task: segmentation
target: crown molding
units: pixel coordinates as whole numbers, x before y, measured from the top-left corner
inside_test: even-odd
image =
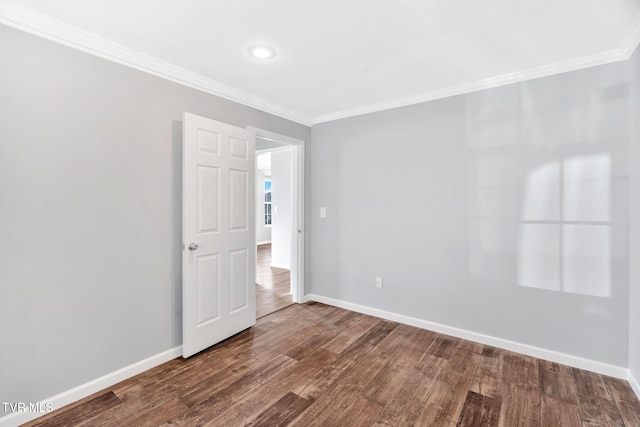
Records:
[[[313,124],[317,124],[342,119],[416,104],[501,86],[549,76],[629,59],[640,43],[640,14],[636,19],[625,41],[620,48],[597,54],[569,60],[553,64],[505,74],[472,82],[382,102],[353,108],[314,117]]]
[[[640,43],[640,14],[636,19],[625,41],[620,48],[597,54],[522,71],[518,71],[473,82],[376,103],[352,108],[313,117],[227,85],[129,48],[21,6],[7,0],[0,0],[0,23],[7,25],[67,46],[144,72],[278,116],[307,126],[421,103],[562,73],[628,59]]]
[[[162,78],[260,110],[310,127],[313,121],[311,117],[278,104],[208,78],[185,69],[116,43],[104,38],[5,0],[0,0],[0,23],[7,25],[38,36],[67,46]]]
[[[621,50],[626,59],[628,59],[632,56],[636,49],[640,44],[640,15],[638,15],[633,25],[630,30],[626,40],[623,44]]]

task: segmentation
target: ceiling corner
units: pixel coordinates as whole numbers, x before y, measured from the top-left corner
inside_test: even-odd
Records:
[[[629,32],[629,35],[621,47],[621,51],[625,56],[628,60],[640,44],[640,13],[636,18],[632,27]]]
[[[121,45],[6,0],[0,0],[0,23],[95,56],[100,57],[155,76],[248,106],[309,127],[313,124],[312,117],[305,114],[224,84],[164,61]]]

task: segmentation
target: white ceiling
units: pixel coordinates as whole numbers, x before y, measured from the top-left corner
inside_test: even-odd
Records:
[[[23,0],[16,2],[0,0],[0,21],[110,59],[307,124],[315,123],[423,101],[627,58],[640,40],[640,0],[325,0],[319,1],[289,0]],[[277,50],[276,59],[269,61],[254,60],[245,53],[249,45],[266,42]]]

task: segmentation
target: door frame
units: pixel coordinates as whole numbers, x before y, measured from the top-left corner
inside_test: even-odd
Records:
[[[304,191],[305,185],[304,181],[305,157],[305,141],[258,128],[247,126],[247,129],[254,132],[256,137],[289,145],[292,152],[292,186],[291,243],[291,259],[290,272],[292,295],[292,300],[295,304],[304,302],[304,217]]]

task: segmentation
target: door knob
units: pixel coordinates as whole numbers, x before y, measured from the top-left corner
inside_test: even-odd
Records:
[[[194,242],[191,242],[188,247],[188,248],[190,251],[194,251],[198,249],[198,244]]]

